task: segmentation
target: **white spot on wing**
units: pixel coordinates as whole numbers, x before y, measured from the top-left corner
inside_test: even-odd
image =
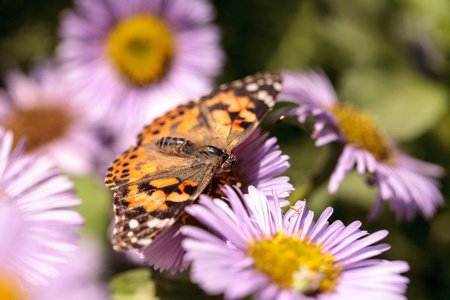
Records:
[[[237,81],[232,82],[232,86],[235,87],[239,88],[243,86],[243,82],[241,80],[237,80]]]
[[[275,102],[272,96],[270,95],[268,95],[265,99],[264,101],[268,107],[273,107],[275,104]]]
[[[282,90],[282,86],[280,82],[274,82],[273,85],[274,89],[279,92]]]
[[[250,83],[246,85],[246,90],[250,92],[253,92],[258,90],[259,86],[255,83]]]
[[[139,245],[146,246],[150,245],[152,242],[152,240],[150,239],[143,239],[141,240],[140,240],[137,242]]]
[[[129,227],[132,229],[134,229],[138,227],[139,226],[139,222],[135,219],[133,219],[129,221]]]
[[[173,218],[163,219],[159,219],[155,218],[147,222],[147,226],[151,228],[163,228],[167,227],[171,225],[175,222],[175,219]]]
[[[258,99],[264,101],[265,101],[265,99],[269,96],[267,91],[263,90],[259,90],[261,91],[258,91],[257,96]]]
[[[253,80],[253,76],[248,76],[244,78],[244,82],[249,83],[247,82],[252,82]]]
[[[262,101],[269,107],[273,107],[275,104],[274,98],[266,91],[264,90],[259,90],[256,96],[258,100]]]

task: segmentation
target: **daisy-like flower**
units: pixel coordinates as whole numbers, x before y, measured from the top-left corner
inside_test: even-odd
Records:
[[[198,284],[209,294],[224,294],[225,299],[238,299],[252,294],[258,299],[406,299],[404,295],[408,279],[400,274],[410,269],[404,261],[389,261],[372,258],[390,248],[388,244],[375,244],[387,235],[387,231],[383,230],[370,234],[359,229],[361,223],[356,221],[347,226],[338,220],[329,225],[332,208],[327,208],[314,223],[312,212],[305,209],[305,201],[298,201],[284,216],[277,201],[271,201],[258,189],[249,186],[249,194],[236,193],[229,185],[224,190],[228,202],[217,199],[212,200],[202,195],[198,204],[186,208],[189,213],[212,231],[207,231],[199,227],[185,226],[181,230],[186,237],[183,242],[187,257],[192,260],[191,279]]]
[[[223,195],[219,187],[222,185],[228,185],[237,183],[243,191],[247,191],[249,186],[255,186],[265,192],[272,192],[274,189],[281,200],[280,206],[289,205],[289,201],[284,199],[292,192],[293,187],[289,182],[289,178],[285,176],[278,176],[289,168],[288,155],[283,155],[277,144],[276,137],[268,138],[268,134],[265,134],[258,139],[254,140],[260,135],[260,129],[256,129],[244,142],[233,150],[237,157],[237,162],[232,172],[223,172],[214,176],[211,192],[211,196],[219,196]],[[190,260],[183,259],[184,251],[180,245],[184,238],[179,229],[185,224],[199,224],[191,217],[187,215],[180,222],[176,223],[154,240],[151,245],[142,251],[142,259],[147,262],[151,266],[162,271],[170,269],[173,273],[177,271],[183,271],[189,266]]]
[[[391,209],[395,212],[399,220],[412,220],[419,213],[428,219],[434,215],[437,207],[443,204],[443,197],[438,188],[439,184],[436,179],[442,176],[444,172],[441,167],[412,158],[400,150],[380,129],[368,113],[359,111],[350,105],[338,101],[332,85],[324,74],[316,72],[296,73],[284,72],[284,88],[279,98],[301,105],[291,112],[298,116],[300,122],[304,122],[309,115],[316,118],[314,126],[315,130],[312,137],[316,139],[316,145],[320,146],[333,142],[344,143],[344,148],[329,182],[329,193],[335,193],[344,177],[355,167],[359,176],[369,173],[368,184],[378,187],[377,202],[370,216],[372,219],[378,215],[384,202],[390,200]]]
[[[211,87],[213,77],[217,75],[222,66],[223,54],[219,45],[219,31],[211,22],[214,16],[213,6],[205,0],[140,0],[120,1],[112,0],[100,1],[77,0],[75,9],[63,15],[60,33],[62,41],[58,49],[58,54],[66,73],[66,77],[77,94],[83,95],[93,109],[100,106],[112,109],[110,117],[115,128],[125,128],[134,133],[155,117],[188,99],[199,96]]]
[[[24,144],[20,141],[16,149],[12,151],[14,137],[11,132],[6,132],[0,128],[0,241],[0,269],[13,274],[22,282],[25,287],[33,285],[35,286],[48,284],[51,279],[58,276],[69,259],[77,249],[77,234],[73,231],[83,224],[83,219],[78,213],[70,209],[80,203],[71,189],[73,185],[71,181],[54,168],[53,162],[45,157],[21,154]]]
[[[103,260],[104,256],[101,252],[101,248],[97,241],[87,239],[80,242],[80,246],[70,261],[66,264],[64,272],[58,277],[50,281],[49,286],[42,286],[38,287],[32,291],[34,295],[34,300],[60,299],[63,294],[65,300],[81,300],[85,299],[94,300],[102,300],[111,299],[106,284],[99,280],[101,271],[104,270]]]
[[[47,63],[35,67],[28,76],[18,71],[12,71],[5,77],[6,89],[0,93],[0,125],[14,133],[14,146],[21,138],[26,137],[25,153],[44,154],[52,158],[61,169],[68,172],[78,174],[85,174],[93,170],[94,156],[100,154],[100,144],[93,132],[93,118],[87,116],[88,108],[74,101],[68,94],[67,88],[61,78],[61,72],[55,64]]]

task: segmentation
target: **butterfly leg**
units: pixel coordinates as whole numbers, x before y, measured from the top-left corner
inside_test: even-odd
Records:
[[[212,179],[202,193],[208,195],[209,195],[212,189],[213,181]]]

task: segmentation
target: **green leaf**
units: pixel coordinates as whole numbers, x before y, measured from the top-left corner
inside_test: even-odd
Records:
[[[169,300],[176,300],[181,299],[186,300],[217,299],[217,296],[209,296],[204,293],[200,288],[189,280],[189,274],[185,272],[181,273],[173,274],[173,275],[168,272],[164,272],[162,273],[154,273],[153,279],[155,283],[156,287],[156,294],[160,299]]]
[[[386,4],[382,1],[357,1],[333,0],[325,1],[326,10],[316,1],[302,1],[300,7],[280,41],[278,47],[268,65],[269,69],[285,68],[296,69],[311,66],[316,67],[342,69],[357,65],[374,64],[388,61],[389,63],[394,60],[405,61],[404,55],[389,40],[384,31],[385,22],[382,15]]]
[[[436,40],[438,45],[448,51],[450,50],[450,2],[447,0],[435,0],[431,1],[423,0],[402,0],[400,3],[402,8],[401,12],[406,22],[409,26],[417,26],[413,29],[424,31],[433,37],[433,40]]]
[[[302,1],[298,11],[296,11],[290,25],[283,34],[271,59],[268,61],[266,69],[278,70],[280,68],[289,68],[294,69],[307,66],[316,54],[319,46],[317,42],[317,29],[319,21],[319,17],[315,6],[312,1]]]
[[[46,57],[52,55],[54,45],[56,41],[53,35],[51,26],[46,23],[26,23],[28,24],[18,29],[12,34],[0,40],[0,56],[5,57],[12,58],[16,61],[22,64],[25,63],[31,63],[38,57]]]
[[[96,237],[100,240],[106,243],[109,242],[107,233],[111,220],[111,207],[110,207],[112,196],[105,186],[96,178],[92,176],[85,177],[71,177],[71,178],[75,185],[75,189],[79,198],[83,201],[81,205],[76,208],[85,219],[85,224],[82,229],[82,232],[86,232]]]
[[[171,300],[183,299],[187,300],[212,299],[217,299],[213,297],[207,295],[194,284],[189,281],[188,274],[184,273],[170,274],[170,272],[165,272],[161,273],[157,272],[152,274],[150,270],[146,269],[134,269],[116,275],[111,281],[110,286],[113,296],[113,300],[154,300],[158,299]]]
[[[113,295],[112,300],[154,300],[161,299],[156,296],[155,283],[151,279],[151,271],[148,269],[134,269],[121,273],[117,275],[111,280],[110,285],[111,290]]]

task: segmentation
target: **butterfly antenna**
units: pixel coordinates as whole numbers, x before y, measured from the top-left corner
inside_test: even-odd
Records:
[[[277,121],[268,128],[268,129],[263,132],[257,137],[248,143],[245,147],[242,148],[237,152],[233,154],[236,154],[240,152],[249,146],[254,142],[260,138],[264,135],[271,130],[282,121],[285,117],[284,115],[283,115],[279,117]]]

